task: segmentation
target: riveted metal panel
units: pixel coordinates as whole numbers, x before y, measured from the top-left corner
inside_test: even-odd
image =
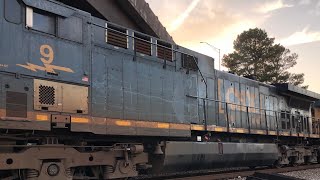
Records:
[[[260,110],[261,108],[260,113],[261,113],[260,117],[261,121],[261,129],[265,130],[267,127],[265,113],[266,112],[265,109],[266,108],[265,101],[265,95],[260,93]]]
[[[206,99],[208,88],[207,90],[206,84],[208,85],[207,79],[206,75],[203,77],[199,75],[197,80],[198,84],[197,89],[198,93],[198,97],[201,97],[198,100],[198,104],[199,124],[205,124],[205,121],[208,115],[207,110],[208,112],[208,107],[206,101],[207,101]],[[206,82],[206,83],[204,82],[205,80]]]
[[[128,56],[125,56],[125,63],[123,63],[123,78],[124,98],[124,119],[133,119],[137,120],[139,119],[138,106],[138,92],[137,67],[137,63],[134,61],[132,61],[132,57]]]
[[[219,78],[218,81],[217,86],[218,84],[218,101],[219,99],[218,106],[219,120],[217,125],[220,126],[225,127],[227,126],[226,117],[226,106],[225,102],[226,100],[225,95],[224,80]]]
[[[151,114],[152,120],[157,121],[163,121],[163,115],[162,117],[163,111],[163,105],[162,107],[163,102],[162,95],[163,81],[162,72],[163,70],[161,66],[154,65],[150,65],[151,87],[151,94],[150,98],[151,102]]]
[[[238,82],[234,82],[234,91],[235,89],[234,94],[235,94],[234,101],[235,105],[236,103],[235,110],[235,127],[240,128],[241,128],[241,108],[240,104],[241,98],[240,90],[240,86]]]
[[[4,1],[2,1],[4,0],[0,1],[0,23],[2,23],[4,14]]]
[[[248,121],[248,115],[246,105],[246,88],[245,84],[240,83],[240,92],[241,100],[240,98],[241,108],[241,127],[244,128],[249,128]]]
[[[225,79],[224,86],[225,84],[226,94],[226,101],[228,104],[228,108],[227,106],[228,112],[229,125],[231,128],[235,128],[236,127],[235,124],[236,123],[235,110],[236,106],[234,105],[235,101],[235,97],[234,88],[235,90],[234,84],[233,82],[226,80]]]
[[[206,100],[207,108],[207,124],[210,125],[215,125],[217,124],[216,115],[216,105],[215,101],[211,101],[215,99],[216,90],[215,87],[215,80],[210,78],[207,78],[208,90],[208,99],[211,99],[207,101]]]
[[[17,0],[5,0],[1,1],[0,3],[2,3],[4,1],[4,8],[5,14],[4,12],[5,18],[8,22],[9,22],[17,24],[20,24],[22,20],[22,16],[21,12],[22,10],[21,6]],[[0,11],[1,13],[1,9]]]
[[[184,76],[184,74],[180,73],[173,73],[174,79],[174,100],[173,105],[174,117],[173,121],[179,123],[190,123],[190,121],[186,112],[186,110],[185,106],[187,98],[186,95],[186,90],[184,87],[185,85],[183,80]]]
[[[190,74],[186,74],[184,77],[185,83],[184,82],[185,91],[187,96],[186,96],[185,111],[185,115],[188,117],[187,120],[189,122],[198,124],[199,123],[198,118],[199,120],[198,113],[200,113],[198,107],[198,99],[193,97],[196,97],[198,96],[197,89],[198,85],[197,78],[196,74],[193,74],[190,70]],[[192,97],[190,97],[191,95]]]
[[[104,22],[106,21],[95,17],[92,17],[93,21],[93,23],[97,24],[99,26],[92,26],[93,36],[94,43],[97,45],[103,46],[106,45],[106,32],[105,28],[101,28],[104,27],[105,27],[106,22]]]
[[[59,37],[65,38],[69,40],[74,41],[81,43],[82,43],[83,39],[83,21],[81,17],[72,16],[68,18],[58,18],[58,33]]]
[[[137,74],[138,88],[138,104],[139,120],[150,120],[151,118],[151,103],[150,99],[151,89],[150,91],[151,83],[151,79],[150,75],[151,73],[148,65],[142,62],[141,63],[139,59],[137,59],[137,68],[138,76]]]
[[[254,103],[253,107],[255,108],[254,111],[255,120],[257,129],[260,129],[261,127],[261,121],[260,108],[259,108],[260,106],[259,101],[260,103],[259,98],[260,100],[259,95],[259,89],[255,87],[254,88]]]
[[[278,101],[277,97],[273,96],[273,110],[271,115],[273,118],[273,123],[272,121],[273,126],[273,130],[276,130],[277,126],[276,115],[275,111],[276,113],[278,111],[277,104],[278,106]]]
[[[269,103],[269,110],[267,114],[268,117],[270,122],[270,128],[268,129],[272,130],[275,130],[275,118],[273,113],[274,109],[274,97],[272,96],[268,97],[270,98]]]
[[[265,108],[266,110],[270,110],[270,96],[268,96],[266,95],[264,99],[265,99]],[[268,111],[264,114],[266,114],[266,116],[267,127],[269,130],[271,125],[270,118],[268,115]]]
[[[163,93],[162,97],[163,101],[162,105],[163,107],[163,121],[166,122],[176,122],[173,120],[174,106],[173,108],[174,96],[173,97],[174,89],[174,83],[173,79],[174,77],[174,73],[173,68],[169,67],[163,71],[163,88],[162,93]]]
[[[107,106],[106,108],[107,100],[107,71],[106,60],[105,55],[104,55],[100,52],[95,51],[93,54],[92,78],[92,89],[91,87],[92,95],[92,113],[94,116],[101,117],[107,117]]]
[[[107,97],[107,105],[108,117],[113,118],[118,118],[123,119],[123,56],[117,52],[115,52],[109,51],[108,55],[106,56],[107,64],[106,62],[108,74],[107,82],[108,80]]]
[[[61,84],[62,92],[62,111],[65,112],[70,113],[74,113],[87,114],[88,112],[88,88],[86,87],[73,85],[65,84]]]
[[[248,108],[248,115],[251,129],[252,128],[256,128],[254,118],[253,120],[253,116],[252,112],[255,110],[251,107],[254,107],[250,104],[254,104],[250,102],[252,102],[252,98],[251,96],[252,92],[251,91],[251,87],[247,85],[246,86],[246,105]]]
[[[258,128],[258,122],[257,124],[258,118],[255,113],[256,112],[255,105],[255,87],[251,86],[247,86],[249,87],[249,95],[247,95],[251,97],[248,97],[249,105],[250,108],[249,111],[251,119],[252,127],[256,129]]]

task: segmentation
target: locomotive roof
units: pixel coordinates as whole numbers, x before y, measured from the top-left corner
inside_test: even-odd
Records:
[[[280,94],[288,96],[300,97],[302,99],[310,101],[315,101],[320,99],[320,94],[311,91],[303,88],[286,83],[268,84],[246,77],[240,76],[237,75],[229,72],[216,70],[216,74],[218,78],[226,79],[237,82],[242,83],[253,86],[264,86],[268,88],[273,88],[279,92]]]
[[[303,88],[286,83],[277,83],[279,84],[275,84],[275,85],[280,92],[284,94],[291,95],[298,95],[302,96],[311,100],[319,100],[320,98],[320,94],[313,92]]]

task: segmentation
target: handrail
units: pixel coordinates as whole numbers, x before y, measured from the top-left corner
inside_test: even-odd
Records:
[[[275,112],[289,114],[295,115],[297,114],[287,113],[284,111],[286,110],[282,110],[285,112],[280,111],[276,111],[267,109],[260,108],[249,106],[244,105],[240,104],[233,103],[219,100],[209,98],[205,98],[197,96],[189,95],[185,95],[188,97],[200,99],[204,99],[210,101],[218,102],[223,103],[230,105],[240,106],[242,107],[246,107],[257,110],[261,110]],[[305,117],[311,117],[309,116],[302,116]]]
[[[230,120],[229,113],[233,111],[238,112],[242,112],[246,113],[247,128],[250,134],[252,127],[251,128],[252,122],[252,118],[250,118],[250,114],[252,114],[256,115],[255,120],[257,118],[261,120],[263,115],[264,116],[265,124],[266,122],[265,127],[267,132],[271,129],[268,122],[270,122],[269,118],[275,119],[275,121],[271,127],[274,128],[277,132],[281,131],[282,130],[287,131],[285,130],[292,132],[293,130],[297,130],[297,131],[309,134],[311,134],[313,131],[312,125],[318,122],[320,125],[320,120],[319,120],[315,122],[314,123],[315,117],[305,115],[295,114],[289,112],[284,110],[282,111],[272,110],[263,108],[251,107],[246,105],[231,103],[226,102],[214,99],[200,97],[188,95],[186,96],[188,97],[200,99],[211,101],[219,104],[215,104],[223,107],[223,114],[226,114],[227,129],[229,130],[230,126]],[[284,119],[290,123],[290,128],[286,127],[284,130],[279,126],[283,119]],[[310,119],[312,122],[307,121],[303,120],[300,122],[294,120],[295,124],[293,128],[293,122],[291,118],[291,116],[293,116],[300,119],[301,118]],[[281,118],[281,117],[284,113],[285,117],[286,118]],[[287,115],[291,115],[288,118]],[[300,127],[300,130],[296,129]],[[319,131],[320,131],[320,127],[318,127]],[[231,105],[231,108],[228,107]]]

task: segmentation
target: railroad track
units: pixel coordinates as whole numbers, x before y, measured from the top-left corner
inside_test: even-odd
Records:
[[[247,177],[252,176],[256,173],[270,174],[281,173],[289,172],[294,171],[298,171],[310,169],[320,168],[320,164],[312,164],[310,165],[305,165],[293,167],[273,168],[261,168],[249,170],[248,169],[242,170],[222,171],[210,173],[207,173],[203,175],[185,175],[187,176],[180,175],[173,177],[164,177],[161,179],[172,180],[215,180],[230,179],[240,177]]]

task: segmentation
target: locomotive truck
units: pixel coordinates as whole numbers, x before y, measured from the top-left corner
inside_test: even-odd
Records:
[[[93,16],[89,13],[54,0],[0,0],[0,179],[111,179],[133,177],[145,174],[222,167],[245,166],[251,167],[262,166],[284,166],[317,163],[319,158],[319,111],[316,101],[320,99],[319,94],[288,84],[268,84],[214,69],[214,59],[175,44],[132,30]]]

